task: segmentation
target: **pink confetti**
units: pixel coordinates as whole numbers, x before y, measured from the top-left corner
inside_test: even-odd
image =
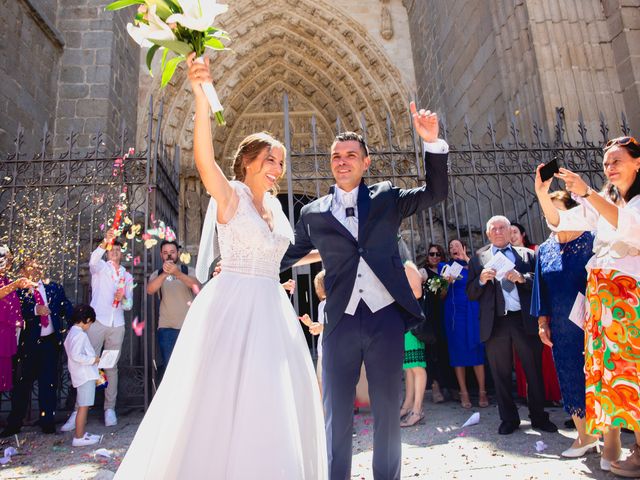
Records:
[[[140,264],[141,260],[140,261],[140,256],[136,256],[133,260],[133,265],[136,266]]]
[[[370,425],[371,423],[371,419],[365,419],[363,423],[366,425]]]
[[[139,322],[137,317],[136,316],[133,320],[132,324],[132,328],[137,336],[141,336],[142,335],[145,324],[145,322]]]
[[[370,430],[368,429],[364,429],[361,431],[361,435],[368,435],[370,432]]]
[[[106,224],[102,223],[99,228],[100,228],[100,231],[104,231],[105,225]]]

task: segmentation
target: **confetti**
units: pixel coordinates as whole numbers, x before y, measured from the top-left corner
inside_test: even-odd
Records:
[[[184,252],[180,254],[180,262],[185,265],[187,265],[190,263],[191,259],[191,255],[187,252]]]
[[[139,265],[141,261],[140,256],[136,256],[133,260],[133,265],[135,266]]]
[[[138,321],[138,317],[137,316],[133,319],[132,324],[132,328],[134,332],[137,336],[141,336],[145,325],[145,321],[141,322]]]
[[[156,245],[158,243],[156,239],[150,238],[152,239],[145,240],[144,244],[146,249],[149,249]]]

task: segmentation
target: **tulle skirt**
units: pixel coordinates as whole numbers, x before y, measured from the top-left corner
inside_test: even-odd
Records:
[[[296,315],[283,289],[276,279],[224,271],[206,285],[191,306],[161,384],[115,477],[122,480],[145,479],[326,479],[328,475],[325,433],[320,394],[308,348]]]

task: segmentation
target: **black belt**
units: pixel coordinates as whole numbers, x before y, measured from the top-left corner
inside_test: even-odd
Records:
[[[514,316],[520,316],[521,314],[521,310],[517,310],[519,311],[507,311],[505,315],[503,315],[503,317]]]

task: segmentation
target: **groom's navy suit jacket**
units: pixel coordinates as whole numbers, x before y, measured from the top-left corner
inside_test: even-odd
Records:
[[[358,241],[349,232],[332,214],[333,186],[330,193],[304,206],[295,228],[295,243],[289,247],[282,261],[281,270],[287,269],[314,248],[319,250],[326,271],[325,282],[327,301],[325,308],[325,336],[329,335],[342,317],[352,293],[360,257],[364,259],[397,303],[405,313],[405,325],[408,329],[424,316],[420,306],[414,297],[406,277],[398,246],[398,232],[402,219],[436,204],[447,197],[447,154],[437,154],[425,153],[426,185],[412,189],[399,189],[387,181],[368,186],[362,180],[358,193]]]

